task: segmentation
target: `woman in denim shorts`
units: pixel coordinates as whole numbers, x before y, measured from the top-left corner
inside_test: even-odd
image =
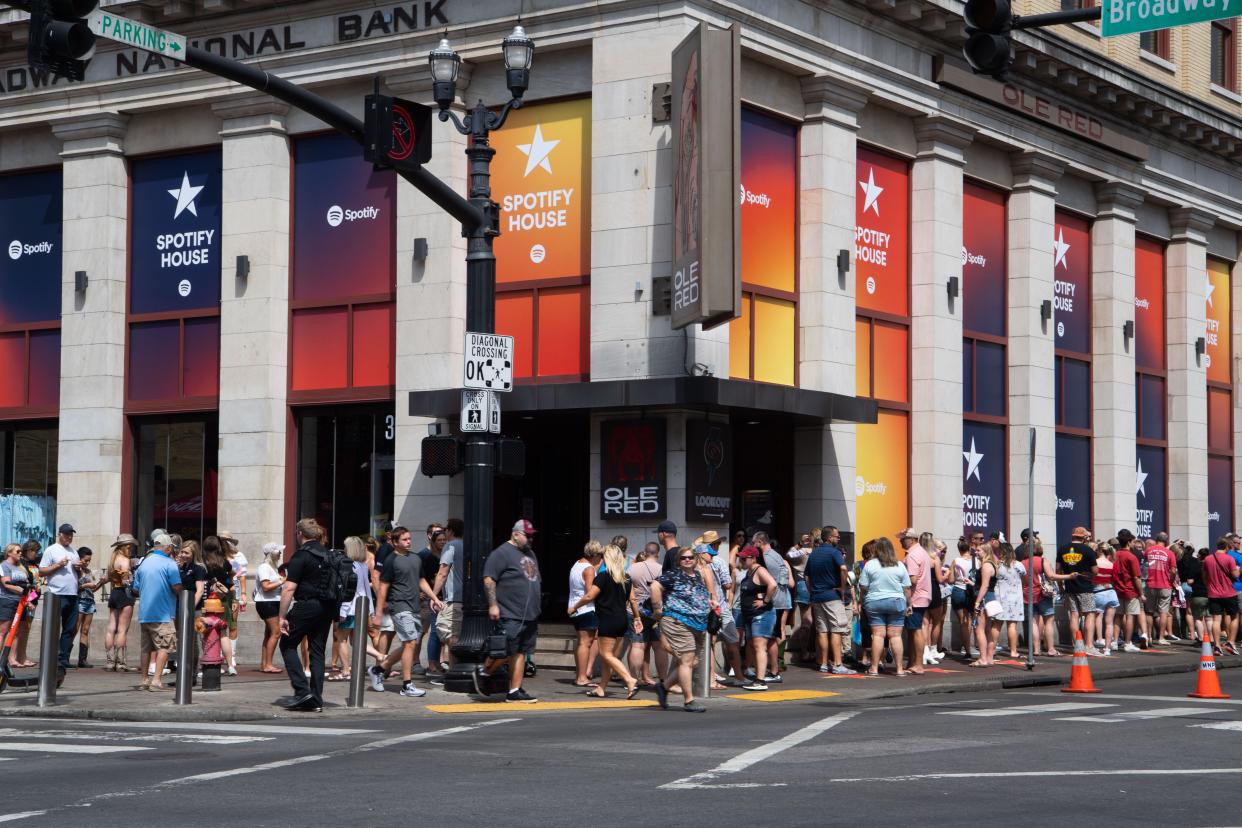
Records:
[[[1114,619],[1116,611],[1120,606],[1119,598],[1113,586],[1113,569],[1115,562],[1115,550],[1109,543],[1100,543],[1097,548],[1097,573],[1093,579],[1093,590],[1095,605],[1095,613],[1102,616],[1098,629],[1103,638],[1093,643],[1103,656],[1109,656],[1115,648],[1116,634]]]
[[[863,606],[872,630],[872,642],[871,665],[865,675],[878,676],[886,636],[892,653],[897,676],[903,677],[911,674],[902,668],[903,660],[902,633],[906,617],[910,612],[909,599],[911,591],[911,583],[907,569],[898,560],[892,543],[886,537],[875,540],[875,558],[869,560],[863,568],[860,583],[864,595]]]

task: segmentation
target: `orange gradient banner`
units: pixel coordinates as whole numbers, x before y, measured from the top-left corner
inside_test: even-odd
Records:
[[[512,112],[504,128],[492,134],[492,146],[497,150],[492,166],[493,197],[500,205],[500,235],[495,242],[498,282],[588,276],[590,269],[590,224],[591,100],[582,99],[556,103],[531,105]]]
[[[795,290],[795,246],[797,191],[797,131],[796,126],[744,108],[741,114],[741,188],[739,195],[741,206],[741,272],[743,285],[754,285],[790,292]]]
[[[1231,377],[1230,366],[1231,314],[1230,265],[1219,260],[1209,259],[1207,263],[1208,279],[1206,301],[1206,314],[1207,322],[1205,363],[1207,381],[1229,384]]]
[[[855,487],[856,505],[856,549],[860,549],[867,540],[882,536],[892,538],[895,533],[909,524],[909,453],[908,414],[881,410],[876,425],[857,425],[857,461]]]

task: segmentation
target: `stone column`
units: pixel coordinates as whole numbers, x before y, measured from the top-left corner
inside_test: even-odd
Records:
[[[1196,208],[1179,208],[1170,211],[1172,240],[1167,249],[1166,268],[1166,346],[1168,413],[1168,530],[1171,537],[1189,539],[1197,546],[1206,546],[1207,473],[1206,378],[1204,360],[1195,353],[1196,341],[1206,333],[1206,233],[1214,223],[1214,216]]]
[[[943,537],[955,537],[962,532],[962,302],[949,300],[946,287],[949,277],[962,278],[963,174],[964,152],[975,132],[969,127],[935,115],[916,120],[917,155],[911,170],[911,497],[913,526]]]
[[[1144,198],[1140,190],[1117,181],[1099,183],[1095,189],[1099,212],[1091,230],[1092,363],[1093,433],[1093,523],[1103,537],[1134,524],[1136,505],[1135,476],[1136,463],[1135,358],[1133,341],[1127,345],[1122,331],[1126,322],[1134,320],[1135,272],[1135,210]]]
[[[128,116],[106,113],[53,122],[52,131],[63,143],[63,261],[57,521],[75,524],[78,544],[106,550],[121,528],[130,529],[130,516],[121,516],[125,368],[128,177],[123,148]],[[84,295],[75,293],[75,271],[85,271],[90,281]]]
[[[1029,429],[1036,429],[1036,454],[1034,474],[1034,528],[1055,536],[1055,374],[1053,321],[1041,319],[1041,303],[1053,301],[1054,263],[1052,244],[1054,240],[1056,184],[1064,169],[1063,161],[1039,152],[1022,152],[1012,157],[1014,183],[1007,209],[1008,247],[1008,377],[1010,438],[1009,443],[1009,526],[1015,538],[1028,521],[1030,468]]]
[[[245,95],[212,105],[221,122],[222,152],[222,233],[221,260],[218,526],[234,533],[254,566],[259,562],[262,544],[290,537],[285,518],[286,424],[287,420],[290,221],[291,156],[285,127],[286,105],[262,95]],[[248,256],[250,272],[244,279],[236,273],[237,257]]]
[[[801,81],[806,113],[800,135],[800,212],[799,379],[801,387],[853,396],[855,389],[855,276],[853,268],[839,273],[838,253],[843,250],[854,256],[857,116],[867,102],[866,91],[849,86],[836,77],[816,76]],[[808,527],[832,523],[847,531],[855,529],[856,430],[853,423],[799,428],[795,437],[795,525],[800,533]]]
[[[421,442],[434,418],[409,416],[408,394],[412,391],[460,387],[466,315],[466,244],[457,221],[404,179],[398,178],[397,191],[395,383],[396,387],[395,486],[394,514],[398,522],[412,527],[463,515],[462,476],[429,478],[421,473]],[[459,193],[467,193],[466,139],[451,126],[435,123],[431,159],[426,168]],[[388,76],[385,81],[394,94],[431,105],[431,81],[427,68],[420,67],[401,74]],[[457,85],[459,115],[470,83],[470,66],[462,65]],[[429,252],[424,262],[413,261],[413,242],[416,237],[426,238]],[[502,411],[506,396],[500,393]]]

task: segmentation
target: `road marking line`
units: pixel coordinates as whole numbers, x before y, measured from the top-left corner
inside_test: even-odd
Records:
[[[1092,695],[1092,699],[1114,699],[1142,701],[1174,702],[1183,704],[1242,705],[1242,700],[1202,700],[1181,696],[1135,695],[1101,693]],[[1014,691],[1008,695],[1024,695],[1048,698],[1059,698],[1063,696],[1058,692]]]
[[[49,813],[45,810],[40,810],[36,811],[30,811],[10,814],[0,815],[0,822],[10,822],[32,817],[41,816]]]
[[[72,726],[106,729],[132,729],[174,731],[205,731],[213,733],[229,733],[287,735],[310,735],[333,736],[363,735],[378,732],[372,729],[339,728],[232,723],[208,723],[100,721],[74,721]],[[0,722],[26,726],[33,722],[48,722],[64,726],[65,719],[16,717],[0,718]]]
[[[120,746],[96,745],[87,743],[67,744],[38,744],[6,743],[0,745],[0,752],[14,751],[21,752],[56,753],[105,754],[152,750],[152,748],[137,746]]]
[[[989,779],[1035,777],[1065,777],[1068,772],[1064,769],[1049,771],[980,772],[961,773],[937,773],[880,777],[834,778],[827,780],[833,783],[857,783],[878,782],[882,783],[929,780],[964,779]],[[1124,776],[1129,775],[1142,776],[1242,774],[1242,768],[1210,768],[1190,769],[1178,768],[1176,769],[1130,769],[1110,770],[1076,769],[1072,772],[1072,776]]]
[[[577,710],[600,709],[623,709],[646,708],[658,706],[658,702],[650,700],[601,699],[597,701],[554,702],[538,702],[522,705],[519,711]],[[515,708],[503,702],[475,702],[471,703],[463,703],[428,705],[425,709],[439,713],[493,713],[500,709],[514,710]]]
[[[1230,731],[1242,731],[1242,722],[1233,721],[1227,722],[1218,722],[1190,725],[1191,727]]]
[[[1140,711],[1120,712],[1097,716],[1063,717],[1055,719],[1059,721],[1113,723],[1127,721],[1180,717],[1201,714],[1230,712],[1226,709],[1220,708],[1186,707],[1171,707]]]
[[[1067,702],[976,710],[959,710],[937,711],[937,715],[946,715],[980,717],[1012,716],[1039,713],[1050,713],[1103,708],[1117,706],[1112,704],[1078,703]]]
[[[815,737],[856,715],[860,711],[847,711],[824,718],[779,739],[744,752],[710,770],[658,786],[662,789],[680,790],[723,786],[713,784],[718,777],[743,771],[751,766]],[[783,786],[787,783],[736,783],[727,787],[754,787]]]
[[[840,696],[840,693],[825,691],[801,690],[785,690],[783,691],[756,693],[728,694],[725,698],[740,699],[759,702],[776,702]]]
[[[269,736],[254,736],[232,735],[156,733],[128,734],[118,731],[85,731],[63,730],[32,731],[13,728],[0,728],[0,739],[30,740],[55,739],[80,740],[80,741],[101,740],[129,742],[169,742],[220,745],[231,745],[274,740]]]

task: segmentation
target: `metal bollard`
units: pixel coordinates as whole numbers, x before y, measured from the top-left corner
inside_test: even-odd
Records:
[[[196,667],[194,660],[195,647],[193,638],[194,632],[194,610],[193,603],[194,593],[183,589],[178,596],[177,628],[178,642],[178,667],[175,688],[175,705],[188,705],[192,703],[192,694],[191,685],[193,681]]]
[[[45,591],[42,597],[43,605],[43,615],[41,621],[41,631],[38,698],[37,703],[38,707],[47,707],[56,705],[60,628],[60,597],[49,591]]]
[[[710,689],[714,675],[713,638],[710,634],[705,634],[703,651],[699,654],[699,664],[693,677],[695,686],[694,691],[695,696],[701,698],[710,698]]]
[[[364,704],[364,692],[366,677],[366,653],[367,627],[369,615],[369,598],[364,594],[356,597],[354,607],[355,622],[351,637],[351,673],[347,707],[362,708]]]

